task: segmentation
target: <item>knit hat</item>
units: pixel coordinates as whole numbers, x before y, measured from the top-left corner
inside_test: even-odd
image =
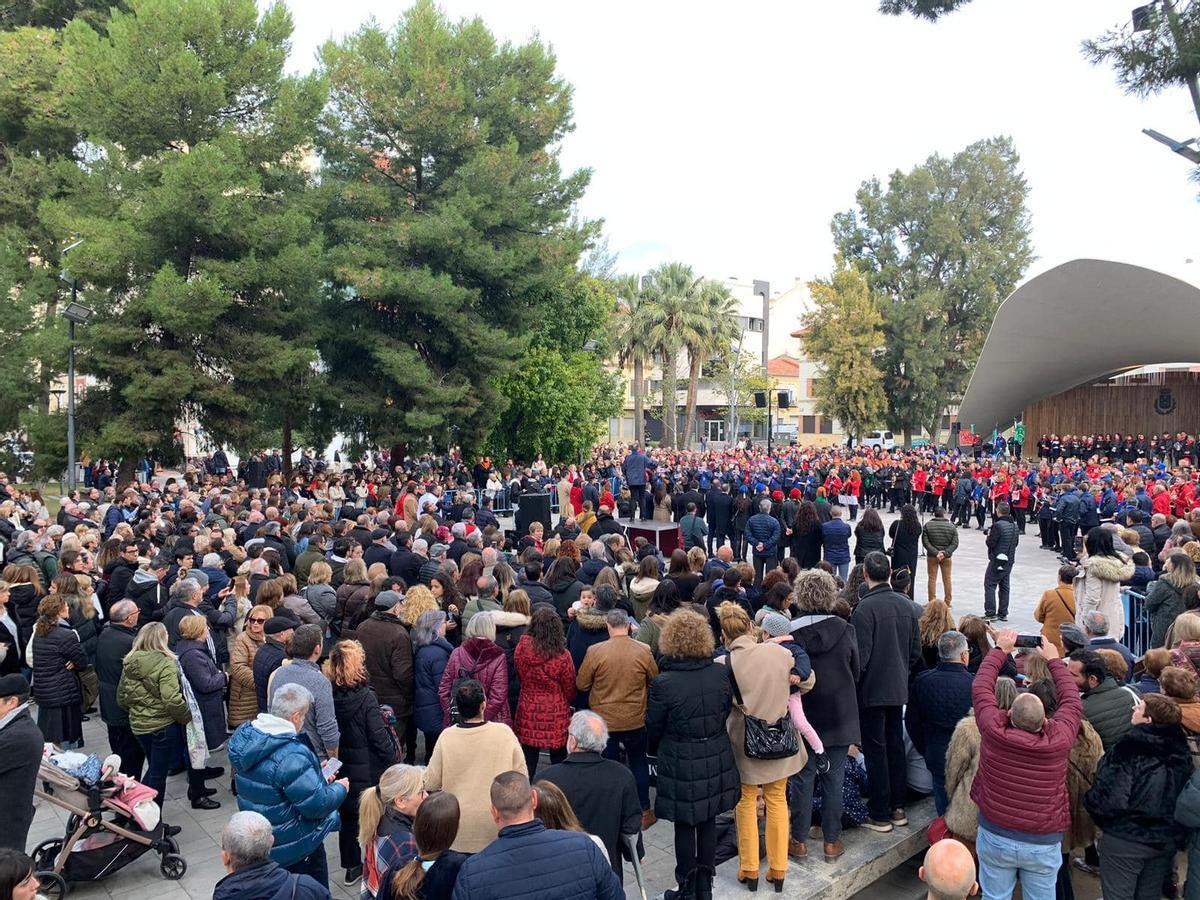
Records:
[[[386,539],[389,535],[388,529],[383,528],[376,528],[371,533],[370,537],[372,541]]]
[[[791,624],[789,619],[781,614],[777,613],[771,613],[764,617],[762,624],[763,629],[770,637],[776,637],[790,634],[790,628]]]
[[[295,625],[290,619],[282,616],[273,616],[267,620],[264,626],[264,631],[266,635],[276,635],[288,630],[294,629]]]

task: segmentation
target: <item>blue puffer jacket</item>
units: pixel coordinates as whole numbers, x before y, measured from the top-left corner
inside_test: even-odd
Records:
[[[229,742],[229,759],[236,771],[238,809],[260,813],[270,821],[276,839],[270,857],[280,865],[287,866],[299,861],[313,851],[330,832],[339,830],[340,823],[337,811],[348,794],[340,784],[326,784],[316,756],[305,737],[297,735],[290,722],[268,714],[259,714],[257,718],[238,727]]]
[[[748,520],[745,531],[748,544],[753,549],[755,553],[764,556],[771,556],[775,554],[781,533],[781,528],[778,520],[767,513],[758,513]],[[763,549],[760,553],[757,549],[757,544],[763,543]]]
[[[454,889],[453,900],[617,900],[624,897],[624,892],[604,853],[589,836],[575,832],[545,829],[539,820],[502,828],[496,841],[463,863]]]
[[[443,673],[453,648],[444,638],[439,637],[430,644],[417,648],[414,659],[414,679],[415,685],[414,714],[416,727],[423,732],[441,732],[443,723],[443,712],[439,697],[439,688]]]
[[[836,565],[850,562],[851,558],[849,543],[851,529],[848,523],[841,519],[832,519],[821,525],[822,537],[822,542],[824,546],[824,559],[828,562]]]

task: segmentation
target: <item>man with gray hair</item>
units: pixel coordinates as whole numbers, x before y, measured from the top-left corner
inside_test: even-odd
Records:
[[[603,841],[615,873],[621,880],[624,835],[637,836],[640,832],[642,811],[633,774],[627,767],[602,755],[608,744],[608,729],[603,718],[589,709],[575,713],[570,720],[565,759],[538,774],[536,780],[553,783],[563,791],[586,832],[596,835]]]
[[[647,737],[645,722],[649,685],[658,674],[658,668],[648,645],[632,638],[629,633],[628,617],[624,611],[614,607],[606,615],[608,639],[589,646],[577,674],[576,685],[580,691],[589,691],[589,707],[604,719],[610,730],[604,756],[614,760],[618,758],[618,747],[623,748],[636,782],[643,815],[642,827],[647,828],[657,820],[649,800],[649,771],[646,757]]]
[[[475,595],[468,600],[462,613],[462,624],[464,631],[471,618],[478,613],[487,611],[498,612],[503,610],[503,606],[497,598],[498,588],[498,581],[491,575],[482,575],[476,580],[477,591]]]
[[[944,815],[948,802],[945,786],[945,759],[951,737],[958,722],[971,711],[973,675],[968,671],[969,650],[966,637],[960,632],[952,630],[941,635],[937,642],[939,660],[935,668],[920,673],[912,684],[905,714],[905,724],[913,745],[924,758],[932,779],[935,804],[938,815]]]
[[[586,585],[592,585],[600,571],[610,566],[605,544],[599,540],[591,541],[588,550],[588,559],[584,560],[582,564],[577,571],[576,576],[577,580]]]
[[[270,822],[262,814],[252,811],[236,812],[223,829],[221,838],[222,862],[228,874],[217,883],[214,889],[213,900],[244,900],[251,897],[266,900],[329,900],[330,892],[307,874],[293,875],[270,858],[270,852],[275,839]]]
[[[1132,681],[1135,662],[1135,658],[1130,649],[1118,640],[1110,635],[1111,624],[1108,617],[1096,609],[1085,614],[1081,623],[1088,642],[1086,649],[1091,650],[1109,649],[1120,653],[1126,663],[1127,669],[1124,684]]]
[[[271,697],[270,710],[239,726],[229,741],[229,757],[235,773],[239,809],[264,814],[273,829],[274,844],[269,854],[272,860],[294,874],[308,874],[320,885],[328,890],[328,866],[323,844],[325,836],[339,828],[338,810],[348,795],[349,780],[325,775],[315,753],[301,735],[314,695],[301,684],[289,682],[277,688]]]
[[[748,545],[753,549],[754,585],[761,586],[768,562],[774,567],[778,545],[782,532],[779,520],[770,514],[771,501],[765,498],[759,502],[759,512],[748,519],[745,532]]]
[[[101,717],[106,726],[110,749],[121,757],[120,772],[140,781],[145,757],[141,744],[131,730],[128,713],[117,701],[118,688],[126,655],[131,652],[138,626],[139,608],[132,600],[122,599],[112,605],[109,612],[110,625],[102,630],[97,641],[94,664],[99,682],[99,701]]]

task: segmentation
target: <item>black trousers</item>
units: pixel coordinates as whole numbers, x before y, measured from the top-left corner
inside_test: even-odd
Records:
[[[1098,839],[1098,848],[1100,859],[1100,878],[1104,896],[1126,900],[1158,900],[1162,895],[1163,885],[1174,863],[1174,852],[1160,850],[1150,846],[1105,834]]]
[[[362,785],[352,785],[339,810],[341,826],[338,835],[339,856],[342,869],[349,869],[362,865],[362,855],[358,840],[359,818],[359,803],[363,788]]]
[[[1007,617],[1010,597],[1010,580],[1012,565],[1011,559],[1001,573],[997,568],[995,561],[991,561],[985,571],[984,584],[984,596],[985,614],[990,616],[997,614],[1002,617]],[[996,605],[997,587],[999,594],[999,609]]]
[[[716,841],[716,820],[713,818],[695,825],[674,824],[674,843],[676,863],[675,874],[677,883],[682,885],[690,872],[700,867],[715,871]]]
[[[528,776],[532,781],[537,770],[542,749],[527,746],[522,744],[522,749],[526,763]],[[546,751],[549,755],[551,766],[561,762],[567,757],[566,746]]]
[[[442,731],[438,731],[422,731],[425,747],[425,765],[428,766],[431,760],[435,745]]]
[[[646,485],[629,485],[630,494],[633,502],[633,513],[639,518],[644,518],[644,501],[646,489]]]
[[[1060,548],[1062,554],[1072,560],[1076,559],[1076,555],[1074,549],[1074,540],[1077,528],[1077,524],[1073,522],[1059,522]]]
[[[861,707],[859,712],[863,754],[868,776],[868,813],[871,818],[878,821],[891,821],[892,810],[904,807],[906,796],[906,764],[902,725],[903,706]]]
[[[120,773],[141,781],[142,771],[145,761],[145,755],[140,743],[128,725],[108,725],[107,728],[110,750],[120,756],[121,760]]]
[[[1013,511],[1016,524],[1021,534],[1024,534],[1026,529],[1026,508],[1017,507],[1013,507]]]

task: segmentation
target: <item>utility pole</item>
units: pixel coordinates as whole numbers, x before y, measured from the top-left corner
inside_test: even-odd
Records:
[[[772,438],[771,429],[769,363],[769,343],[770,327],[769,323],[770,309],[770,289],[769,282],[762,280],[753,280],[753,293],[762,297],[763,310],[762,349],[762,363],[764,374],[767,378],[768,390],[768,424],[767,435],[768,453],[770,453]]]

